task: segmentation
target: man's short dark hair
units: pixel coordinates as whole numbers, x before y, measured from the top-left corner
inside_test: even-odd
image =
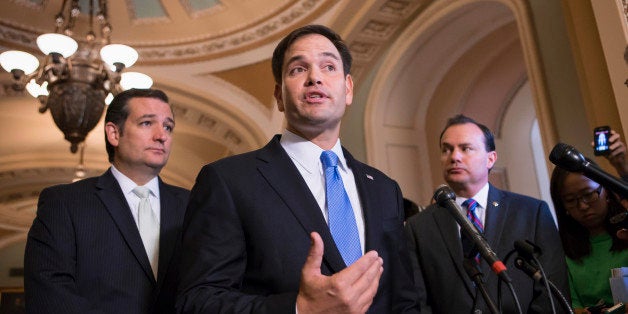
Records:
[[[272,70],[275,81],[278,85],[282,83],[282,75],[285,53],[296,40],[306,35],[315,34],[321,35],[329,39],[339,52],[343,65],[344,76],[350,73],[352,62],[352,57],[347,46],[340,36],[328,27],[321,25],[307,25],[293,31],[281,40],[275,49],[272,58]]]
[[[118,128],[121,136],[124,130],[124,124],[129,114],[128,103],[131,98],[153,98],[161,100],[167,104],[169,101],[167,96],[163,91],[156,89],[130,89],[117,94],[108,107],[105,118],[105,123],[110,122],[114,123]],[[107,138],[106,131],[105,132],[105,141],[109,162],[113,162],[115,153],[114,146],[110,144]]]
[[[494,136],[490,129],[484,125],[478,122],[471,118],[461,114],[456,115],[456,116],[449,118],[442,132],[441,131],[439,142],[441,141],[444,134],[447,129],[452,126],[470,123],[476,125],[482,132],[484,136],[485,148],[487,152],[495,151],[495,145]]]

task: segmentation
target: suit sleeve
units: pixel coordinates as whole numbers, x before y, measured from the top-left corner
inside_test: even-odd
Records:
[[[403,198],[399,186],[395,183],[395,188],[397,192],[397,210],[399,228],[397,230],[399,238],[399,247],[397,252],[398,260],[397,270],[394,275],[398,284],[393,288],[397,291],[393,295],[393,313],[419,313],[421,309],[419,305],[419,296],[423,291],[417,288],[418,284],[417,275],[421,275],[416,273],[418,265],[414,261],[418,262],[413,245],[411,250],[408,246],[408,241],[404,234],[404,221]],[[423,283],[422,278],[419,276],[421,284]]]
[[[91,304],[81,295],[76,283],[76,240],[72,221],[64,200],[63,196],[51,189],[44,189],[40,196],[38,206],[37,215],[29,232],[26,245],[24,261],[24,277],[26,308],[26,313],[104,313],[98,309],[91,308]]]
[[[535,243],[540,246],[542,253],[539,258],[546,275],[552,283],[556,286],[569,302],[569,289],[567,271],[564,252],[556,226],[547,204],[543,201],[540,205],[537,218]],[[546,313],[548,309],[551,309],[547,292],[545,286],[535,282],[534,291],[534,295],[529,308],[532,313]],[[560,301],[556,297],[552,296],[554,300],[554,305],[558,313],[562,313]]]
[[[418,304],[420,305],[420,309],[423,311],[431,312],[427,306],[427,295],[425,283],[422,272],[422,268],[419,260],[418,253],[417,244],[418,242],[416,238],[417,234],[415,230],[416,224],[412,222],[416,220],[412,219],[407,222],[404,231],[407,242],[407,250],[408,250],[413,271],[415,285],[415,289],[418,294]]]
[[[202,169],[192,190],[184,224],[181,264],[180,268],[181,280],[178,291],[177,302],[177,313],[295,313],[296,292],[272,295],[260,295],[248,294],[241,289],[247,264],[246,251],[246,239],[232,194],[225,182],[210,164]]]

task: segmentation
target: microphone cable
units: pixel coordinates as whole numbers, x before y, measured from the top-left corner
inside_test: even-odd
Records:
[[[523,313],[521,305],[517,295],[511,282],[507,282],[507,286],[513,298],[518,310],[518,313],[522,314]],[[500,279],[498,282],[498,289],[497,287],[498,297],[499,311],[502,312],[502,291],[501,286],[502,282]],[[504,260],[504,264],[506,264],[511,256],[515,251],[516,250],[512,250],[505,256]]]
[[[570,304],[565,297],[550,279],[544,278],[540,274],[540,270],[526,261],[520,257],[515,258],[515,266],[524,272],[529,276],[536,281],[544,280],[550,286],[551,291],[556,298],[558,298],[562,307],[565,311],[567,313],[573,314]]]

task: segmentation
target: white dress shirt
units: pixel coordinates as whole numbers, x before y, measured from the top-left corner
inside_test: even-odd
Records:
[[[328,222],[328,210],[326,206],[326,197],[325,177],[320,159],[320,155],[324,150],[313,143],[285,129],[280,140],[281,145],[290,157],[300,173],[316,200],[326,221]],[[338,156],[339,160],[338,170],[349,198],[354,214],[360,238],[361,249],[363,254],[365,249],[364,236],[364,222],[363,213],[357,190],[353,173],[347,165],[339,139],[331,150]]]
[[[482,223],[482,226],[486,227],[486,222],[485,224],[486,216],[486,211],[488,200],[488,196],[489,186],[488,181],[485,186],[472,197],[478,204],[475,210],[475,213]],[[467,212],[467,208],[461,204],[469,198],[456,197],[456,203],[460,206],[463,211],[462,214],[466,217]]]
[[[129,206],[137,227],[139,228],[138,222],[140,198],[132,191],[138,185],[125,175],[118,170],[112,165],[111,170],[113,175],[118,182]],[[160,224],[160,204],[159,183],[157,175],[143,186],[149,188],[150,192],[149,200],[151,205],[151,208],[154,213],[157,220]]]

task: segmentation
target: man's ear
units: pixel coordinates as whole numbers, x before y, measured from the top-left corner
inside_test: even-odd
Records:
[[[285,109],[282,97],[282,86],[278,84],[275,84],[274,95],[274,96],[276,100],[278,109],[280,112],[284,112]]]
[[[349,106],[352,104],[353,96],[353,83],[352,76],[349,74],[348,73],[345,79],[346,93],[346,105]]]
[[[487,167],[488,169],[492,169],[497,160],[497,152],[495,151],[490,151],[492,152],[488,152]]]
[[[105,133],[108,141],[112,146],[117,147],[119,143],[120,132],[119,131],[118,127],[112,122],[107,122],[105,125]]]

